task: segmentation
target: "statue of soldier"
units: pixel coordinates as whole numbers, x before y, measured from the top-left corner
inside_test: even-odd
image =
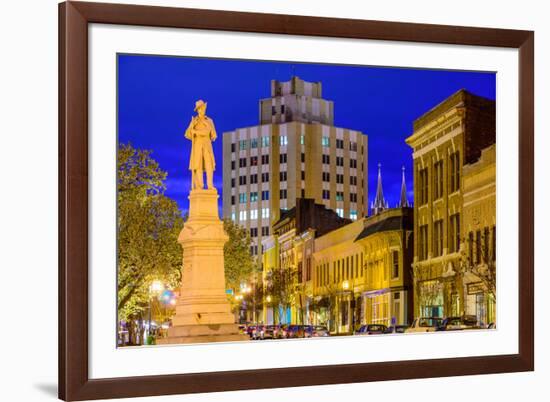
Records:
[[[208,189],[214,189],[213,178],[213,173],[215,169],[215,160],[212,143],[217,137],[214,125],[213,120],[206,116],[206,111],[207,103],[202,100],[198,100],[195,104],[194,110],[198,115],[193,116],[189,125],[185,132],[185,138],[192,140],[192,146],[189,164],[189,168],[192,172],[192,189],[204,189],[203,172],[206,171]]]

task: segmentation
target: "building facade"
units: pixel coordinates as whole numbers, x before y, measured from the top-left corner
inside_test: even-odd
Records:
[[[465,241],[464,254],[464,284],[465,314],[476,316],[478,321],[482,324],[496,323],[496,203],[496,144],[482,150],[480,158],[475,162],[464,165],[463,172],[464,195],[463,216],[463,228],[462,237]]]
[[[271,98],[259,100],[259,125],[237,129],[223,134],[223,216],[237,222],[249,230],[253,243],[251,253],[256,256],[262,253],[261,244],[271,233],[270,223],[278,220],[281,212],[293,208],[298,198],[311,198],[317,203],[335,211],[340,217],[355,220],[367,214],[368,198],[366,181],[368,144],[366,135],[359,131],[334,126],[334,102],[322,98],[322,84],[306,82],[293,76],[289,82],[271,81]]]
[[[262,259],[265,300],[264,305],[264,322],[269,324],[278,323],[311,324],[313,311],[310,307],[312,306],[313,254],[315,238],[350,223],[350,219],[343,218],[323,205],[315,203],[314,199],[299,198],[291,209],[282,212],[278,220],[272,224],[273,233],[262,241],[263,249]]]
[[[413,151],[414,175],[414,235],[415,239],[413,269],[415,317],[421,316],[434,317],[465,315],[464,281],[462,252],[464,248],[462,236],[464,224],[464,165],[475,162],[481,155],[482,149],[495,143],[495,102],[472,94],[464,90],[460,90],[414,121],[414,132],[405,140]]]
[[[339,228],[315,239],[314,248],[313,294],[316,305],[314,323],[327,325],[332,333],[351,333],[361,324],[407,325],[411,322],[413,310],[412,306],[413,298],[411,274],[410,270],[413,254],[413,211],[407,199],[404,171],[399,205],[395,208],[389,208],[383,194],[381,170],[379,165],[377,193],[373,206],[373,215]]]

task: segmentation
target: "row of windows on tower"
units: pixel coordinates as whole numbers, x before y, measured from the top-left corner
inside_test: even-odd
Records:
[[[247,185],[247,178],[249,177],[250,184],[257,184],[259,175],[257,174],[252,174],[249,176],[239,176],[238,181],[240,185]],[[267,172],[260,174],[261,182],[268,183],[271,175]],[[281,171],[279,174],[279,181],[287,181],[288,175],[286,171]],[[336,184],[344,184],[344,174],[336,174]],[[322,172],[322,181],[326,182],[330,182],[330,172]],[[349,181],[350,185],[357,185],[357,176],[350,176]],[[236,187],[236,178],[231,178],[231,187]],[[301,180],[305,180],[306,176],[305,171],[301,171]]]
[[[231,152],[236,152],[237,144],[239,149],[240,150],[255,149],[260,147],[262,148],[269,147],[270,141],[270,136],[263,136],[259,138],[253,138],[249,140],[239,140],[238,143],[231,143]],[[279,145],[283,146],[288,145],[288,136],[282,134],[279,138]],[[326,147],[330,147],[330,137],[323,136],[321,140],[321,145],[326,148]],[[349,151],[357,152],[358,147],[357,142],[349,141]],[[336,149],[344,149],[344,140],[340,139],[336,139]],[[303,133],[300,137],[300,145],[304,145],[305,141]]]
[[[448,193],[450,194],[460,190],[460,155],[458,151],[449,155],[448,164]],[[442,198],[444,194],[444,181],[445,167],[444,160],[440,159],[433,163],[432,168],[433,189],[432,194],[434,200]],[[428,167],[424,167],[418,171],[418,184],[417,196],[418,204],[421,205],[428,203],[429,199],[429,192],[430,174]]]
[[[269,154],[264,154],[259,157],[257,156],[250,156],[250,166],[258,166],[259,161],[263,165],[269,164]],[[244,168],[248,166],[248,158],[239,158],[239,168]],[[287,153],[279,154],[279,163],[282,164],[287,163]],[[344,157],[336,156],[336,166],[344,167]],[[322,156],[322,164],[330,164],[330,155],[324,154]],[[357,159],[350,159],[349,168],[357,168]],[[234,170],[236,169],[236,160],[231,160],[231,169]],[[305,162],[305,154],[301,152],[301,162]]]

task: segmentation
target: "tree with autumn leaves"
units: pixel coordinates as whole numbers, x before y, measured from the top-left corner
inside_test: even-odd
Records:
[[[182,249],[176,240],[184,224],[184,219],[175,201],[165,195],[167,174],[151,156],[151,151],[136,149],[130,144],[121,144],[118,151],[117,168],[117,207],[118,243],[117,247],[118,263],[118,320],[133,322],[145,320],[150,299],[149,287],[154,280],[160,280],[168,289],[178,289],[181,283]],[[246,230],[226,219],[223,226],[230,238],[224,248],[224,258],[226,281],[226,287],[235,289],[250,277],[255,265],[250,254],[250,238]]]

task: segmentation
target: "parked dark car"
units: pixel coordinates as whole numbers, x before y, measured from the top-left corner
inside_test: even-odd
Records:
[[[405,333],[408,327],[407,325],[397,325],[395,326],[391,326],[386,329],[385,333],[390,334],[397,333],[397,334],[401,333]]]
[[[286,330],[286,338],[301,338],[305,337],[305,329],[303,325],[289,325],[287,329]]]
[[[245,333],[251,338],[253,338],[253,334],[256,329],[257,325],[248,325],[246,328]]]
[[[440,326],[437,327],[436,331],[450,331],[461,330],[476,329],[480,329],[476,316],[458,316],[456,317],[448,317],[443,320]]]
[[[358,335],[367,335],[382,334],[386,333],[387,329],[387,326],[382,324],[370,324],[366,325],[361,325],[359,329],[357,330],[355,334]]]

